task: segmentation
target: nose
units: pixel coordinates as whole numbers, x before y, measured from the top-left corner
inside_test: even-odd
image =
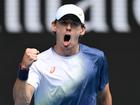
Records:
[[[72,27],[70,23],[68,25],[67,23],[66,29],[67,31],[71,31],[71,29]]]

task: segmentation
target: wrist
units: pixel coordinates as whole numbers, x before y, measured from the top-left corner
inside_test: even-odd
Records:
[[[20,63],[19,65],[19,69],[22,70],[28,70],[29,68],[30,67],[24,64]]]
[[[19,67],[17,71],[17,75],[18,79],[23,80],[21,81],[26,81],[28,77],[29,68],[21,67],[21,65],[19,65]]]

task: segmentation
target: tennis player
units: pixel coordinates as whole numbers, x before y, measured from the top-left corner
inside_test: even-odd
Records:
[[[101,105],[112,105],[112,99],[110,90],[109,85],[108,67],[107,60],[103,51],[97,50],[99,49],[89,47],[79,42],[79,37],[85,35],[86,28],[85,25],[85,18],[83,10],[79,7],[73,4],[65,4],[58,9],[56,13],[55,19],[51,25],[52,32],[54,32],[56,36],[56,44],[50,48],[45,51],[40,53],[37,49],[33,48],[28,48],[26,49],[21,63],[18,72],[17,78],[13,89],[13,93],[15,105],[29,105],[34,94],[34,104],[37,105],[96,105],[97,103],[96,99],[98,95],[101,99],[100,101]]]

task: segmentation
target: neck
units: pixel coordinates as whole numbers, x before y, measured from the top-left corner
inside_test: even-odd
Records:
[[[54,47],[55,52],[60,55],[63,56],[69,56],[74,55],[78,53],[80,48],[79,49],[79,44],[75,45],[77,46],[72,47],[68,48],[70,47],[63,47],[56,45]]]

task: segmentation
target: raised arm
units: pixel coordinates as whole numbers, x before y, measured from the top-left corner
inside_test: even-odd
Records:
[[[34,91],[34,87],[28,84],[24,81],[22,81],[18,79],[17,79],[14,86],[13,90],[13,94],[15,105],[29,105],[31,101]]]
[[[21,80],[21,77],[18,77],[23,75],[21,74],[19,74],[17,78],[13,88],[13,94],[15,105],[29,105],[31,101],[34,91],[35,90],[34,87],[29,84],[27,84],[25,79],[27,78],[24,78],[24,80]],[[39,52],[39,51],[33,48],[27,48],[25,51],[22,61],[20,65],[20,71],[23,71],[19,73],[24,73],[22,72],[27,71],[29,70],[29,66],[36,60],[37,60],[37,55]]]

